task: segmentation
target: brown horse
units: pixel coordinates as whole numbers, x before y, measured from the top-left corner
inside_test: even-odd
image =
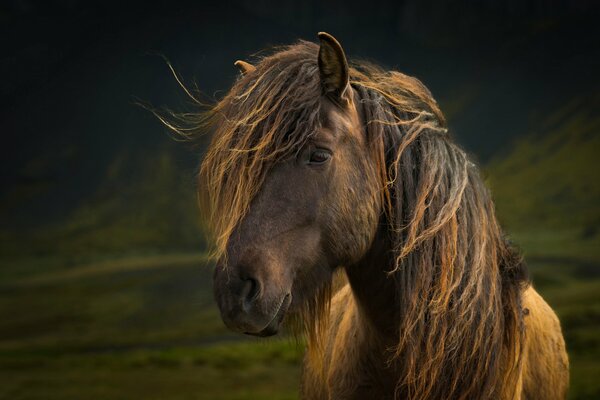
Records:
[[[237,61],[242,73],[228,94],[207,112],[183,119],[198,129],[212,128],[214,135],[200,170],[200,197],[219,259],[214,274],[215,295],[225,324],[232,330],[258,336],[275,335],[284,321],[306,333],[308,344],[303,371],[302,396],[309,399],[564,399],[568,383],[568,360],[557,316],[529,284],[523,259],[505,238],[495,216],[493,203],[475,165],[449,137],[443,114],[427,89],[417,79],[360,62],[349,66],[341,46],[331,35],[320,33],[320,45],[304,42],[280,48],[254,65]]]

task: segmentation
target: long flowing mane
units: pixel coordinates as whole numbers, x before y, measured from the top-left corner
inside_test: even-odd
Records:
[[[350,81],[366,120],[365,129],[381,179],[382,217],[393,257],[387,270],[397,289],[393,305],[399,310],[400,320],[397,329],[397,344],[390,352],[390,362],[397,362],[401,369],[395,393],[408,398],[481,399],[500,398],[506,388],[516,388],[521,366],[521,346],[523,335],[521,292],[527,284],[526,269],[520,257],[505,239],[496,219],[492,201],[476,167],[448,135],[443,114],[427,89],[416,79],[397,72],[388,72],[367,63],[354,63],[350,69]],[[222,255],[231,234],[248,209],[271,167],[279,161],[294,155],[318,128],[321,93],[317,61],[318,45],[308,42],[300,42],[257,60],[256,71],[238,79],[226,96],[206,112],[194,115],[175,116],[180,125],[169,122],[172,128],[184,134],[191,128],[203,131],[210,127],[214,137],[201,167],[199,192],[202,207],[215,243],[215,255]]]
[[[501,397],[500,388],[516,388],[520,370],[523,327],[521,292],[527,283],[526,270],[521,258],[507,243],[497,222],[489,192],[482,182],[477,169],[464,152],[452,142],[444,126],[443,117],[428,91],[416,80],[395,72],[384,72],[370,65],[365,73],[353,72],[353,86],[359,93],[368,122],[367,135],[380,146],[385,186],[386,213],[394,259],[389,271],[396,284],[398,298],[395,306],[400,308],[401,322],[398,328],[399,341],[393,355],[400,359],[404,373],[398,383],[397,390],[409,398],[434,398],[489,399]]]

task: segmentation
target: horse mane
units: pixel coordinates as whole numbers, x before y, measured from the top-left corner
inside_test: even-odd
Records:
[[[393,358],[400,361],[402,373],[397,385],[399,398],[489,399],[500,398],[503,390],[516,388],[521,366],[521,344],[523,336],[521,293],[527,282],[526,268],[521,258],[503,235],[495,216],[493,203],[476,167],[448,135],[443,116],[427,89],[417,80],[396,72],[387,72],[370,65],[362,65],[351,71],[351,81],[363,106],[368,138],[377,152],[384,189],[382,195],[385,206],[385,221],[393,255],[388,274],[395,282],[397,298],[394,304],[399,310],[398,343],[393,350]]]
[[[499,398],[502,388],[515,388],[521,366],[521,343],[523,338],[522,291],[527,283],[526,268],[521,258],[505,238],[495,216],[493,203],[476,167],[448,135],[443,115],[429,91],[416,79],[394,71],[386,71],[364,62],[356,62],[350,69],[350,80],[365,118],[367,139],[379,171],[381,181],[382,219],[393,256],[387,270],[396,287],[394,306],[399,310],[398,341],[391,351],[389,362],[397,362],[402,368],[396,388],[396,396],[409,398],[480,399]],[[179,115],[167,124],[176,131],[187,136],[190,131],[212,129],[213,138],[200,170],[200,204],[215,242],[214,255],[223,256],[229,238],[275,163],[294,155],[318,128],[321,92],[317,61],[318,45],[303,41],[281,48],[257,61],[255,71],[239,78],[225,97],[204,113]],[[311,304],[304,317],[322,321],[330,296],[327,287]],[[313,336],[314,324],[308,323],[309,333]]]

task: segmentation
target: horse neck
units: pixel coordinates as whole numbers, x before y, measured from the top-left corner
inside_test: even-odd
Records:
[[[383,232],[378,232],[372,245],[361,260],[354,264],[346,267],[346,273],[361,317],[370,329],[383,339],[396,340],[398,333],[399,317],[396,291],[393,277],[389,276],[388,271],[393,260],[389,242]]]

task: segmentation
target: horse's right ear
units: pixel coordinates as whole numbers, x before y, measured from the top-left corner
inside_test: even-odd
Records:
[[[339,42],[330,34],[321,31],[318,35],[320,42],[320,47],[318,57],[318,65],[324,94],[334,97],[337,100],[344,100],[349,82],[349,67],[343,50]]]
[[[237,68],[238,67],[243,76],[254,71],[257,68],[252,65],[244,61],[240,60],[239,60],[234,63],[234,64]]]

